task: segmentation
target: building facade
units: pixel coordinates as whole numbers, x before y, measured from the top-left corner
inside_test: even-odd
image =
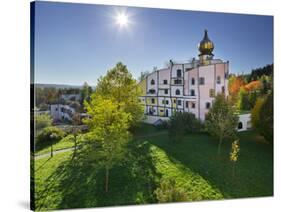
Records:
[[[157,70],[146,76],[146,78],[140,82],[143,92],[140,100],[144,107],[144,111],[148,119],[154,120],[165,119],[171,116],[174,111],[189,112],[193,113],[199,119],[203,121],[211,106],[215,96],[220,93],[224,93],[227,97],[228,93],[229,62],[218,59],[214,59],[213,54],[214,45],[208,36],[207,30],[205,30],[204,38],[198,45],[199,52],[198,59],[193,58],[190,62],[182,63],[170,60],[169,67],[163,69]]]

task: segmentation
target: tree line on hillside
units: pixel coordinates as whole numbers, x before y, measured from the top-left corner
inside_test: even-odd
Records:
[[[245,111],[251,114],[251,118],[252,126],[271,143],[273,142],[273,95],[274,91],[273,82],[273,64],[252,70],[250,74],[236,76],[232,74],[229,79],[229,98],[232,104],[236,106],[238,112],[242,112]]]

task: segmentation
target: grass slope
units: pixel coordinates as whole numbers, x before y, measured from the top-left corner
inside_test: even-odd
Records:
[[[229,161],[229,155],[231,143],[223,143],[220,157],[217,156],[217,141],[205,134],[189,135],[180,143],[170,143],[168,135],[159,135],[148,138],[139,138],[130,144],[128,153],[124,161],[110,171],[109,192],[104,193],[104,170],[96,165],[94,161],[89,160],[89,157],[78,156],[77,159],[72,159],[72,152],[67,152],[55,155],[52,159],[46,158],[35,160],[35,186],[36,210],[44,210],[70,208],[77,208],[122,205],[153,203],[157,202],[154,191],[163,179],[172,178],[176,180],[176,185],[182,188],[186,191],[189,200],[200,200],[247,197],[268,196],[273,195],[273,160],[272,147],[264,143],[264,140],[253,132],[239,133],[241,148],[241,153],[237,164],[235,177],[232,176],[232,165]],[[152,128],[150,132],[155,132]]]

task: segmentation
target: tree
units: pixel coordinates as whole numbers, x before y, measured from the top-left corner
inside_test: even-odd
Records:
[[[237,140],[233,142],[232,145],[231,151],[230,154],[230,160],[232,163],[233,164],[232,175],[234,178],[235,172],[235,166],[238,159],[238,154],[240,150],[239,144],[239,140]]]
[[[249,93],[244,89],[246,88],[242,87],[241,88],[239,92],[238,106],[239,110],[250,110],[251,108],[251,104],[249,98]]]
[[[273,92],[271,92],[266,98],[265,102],[264,103],[261,107],[259,115],[260,119],[260,121],[258,125],[258,130],[261,135],[268,141],[273,144]]]
[[[43,129],[52,125],[52,119],[50,115],[46,114],[39,114],[41,115],[35,114],[35,128],[36,132],[38,132]]]
[[[130,127],[136,125],[142,119],[143,115],[143,107],[139,101],[139,97],[142,92],[136,81],[128,70],[126,66],[119,62],[115,67],[107,72],[106,76],[99,78],[95,93],[104,97],[114,100],[118,106],[118,108],[122,108],[125,112],[131,115],[131,118],[129,122]]]
[[[85,100],[88,101],[89,101],[91,95],[93,91],[91,87],[86,83],[88,82],[85,82],[80,92],[81,98],[81,102],[80,102],[82,105]]]
[[[240,90],[240,88],[244,86],[245,84],[245,83],[244,79],[240,76],[238,76],[232,75],[231,77],[230,75],[228,86],[229,90],[229,94],[232,96],[237,96]]]
[[[160,203],[171,202],[179,202],[188,200],[186,192],[183,189],[176,186],[176,181],[173,179],[169,179],[171,178],[163,180],[160,184],[160,187],[155,190],[155,193],[157,198]]]
[[[199,131],[201,127],[201,123],[200,122],[195,116],[193,113],[185,112],[176,112],[170,117],[169,124],[169,132],[172,139],[172,140],[177,141],[181,140],[184,134],[188,133],[192,133],[197,132]]]
[[[91,118],[85,119],[84,122],[88,125],[89,129],[89,134],[94,147],[92,150],[93,156],[105,170],[105,192],[108,192],[109,182],[109,173],[111,168],[123,158],[126,149],[125,147],[128,141],[129,137],[128,131],[131,115],[127,113],[122,109],[119,106],[115,99],[113,99],[95,94],[91,96],[90,102],[85,102],[86,110]]]
[[[38,135],[36,139],[36,143],[38,146],[38,148],[51,145],[51,158],[53,155],[53,144],[60,140],[65,136],[65,132],[57,127],[51,126],[43,129]]]
[[[151,73],[148,71],[142,71],[140,76],[138,80],[139,80],[139,82],[145,79],[146,77],[147,76]]]
[[[258,98],[254,107],[251,111],[251,119],[252,127],[256,129],[258,129],[261,121],[260,118],[260,112],[263,105],[265,101],[265,98],[261,97],[259,98]]]
[[[232,138],[236,136],[237,127],[238,123],[238,117],[235,113],[234,108],[227,101],[224,95],[220,94],[216,96],[216,97],[213,104],[206,117],[205,124],[207,130],[211,135],[219,139],[218,148],[218,156],[220,153],[222,141],[227,138]]]

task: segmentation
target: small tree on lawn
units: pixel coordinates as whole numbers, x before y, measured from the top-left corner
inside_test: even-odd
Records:
[[[174,112],[172,116],[170,117],[169,124],[170,125],[169,130],[169,134],[171,138],[172,141],[177,142],[182,140],[182,136],[183,137],[185,132],[184,127],[184,120],[182,116],[179,112]]]
[[[60,140],[65,136],[65,132],[57,127],[51,126],[52,127],[47,127],[42,130],[38,135],[36,139],[36,146],[38,146],[37,149],[40,149],[40,147],[43,147],[51,145],[51,158],[53,155],[53,145]]]
[[[94,146],[92,150],[93,156],[105,170],[105,192],[108,192],[109,184],[109,173],[111,168],[123,158],[125,151],[125,147],[128,141],[129,137],[128,128],[130,119],[131,119],[130,115],[122,110],[114,99],[106,98],[98,95],[94,94],[91,97],[90,102],[85,102],[86,110],[91,117],[83,121],[89,126],[90,136]]]
[[[227,138],[231,138],[235,137],[237,129],[238,121],[238,117],[235,113],[234,109],[227,101],[224,95],[220,94],[216,96],[216,97],[213,104],[206,117],[205,125],[208,132],[219,140],[218,147],[218,156],[220,153],[221,149],[221,145],[224,139]]]
[[[188,133],[192,133],[200,131],[201,125],[200,121],[197,119],[193,113],[185,112],[174,112],[169,121],[169,132],[172,140],[176,141],[180,141],[184,135],[184,134]]]
[[[235,172],[235,166],[238,159],[238,154],[240,150],[239,145],[239,140],[237,140],[232,143],[232,148],[230,154],[230,160],[232,163],[233,164],[232,175],[234,178]]]

